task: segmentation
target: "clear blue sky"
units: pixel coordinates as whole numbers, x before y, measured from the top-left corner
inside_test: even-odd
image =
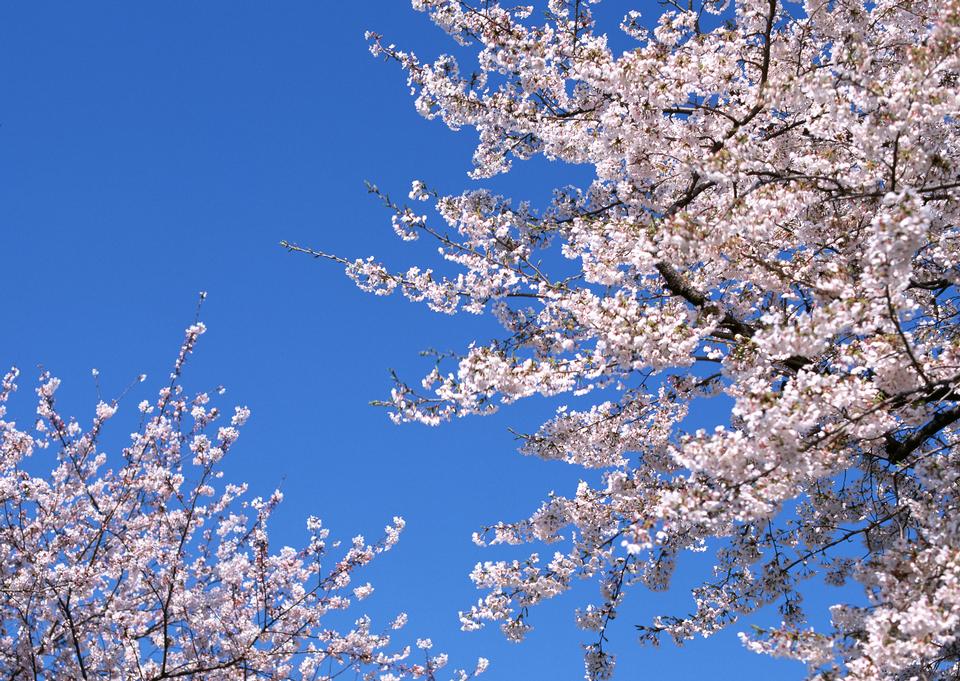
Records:
[[[203,317],[209,328],[188,370],[186,386],[199,390],[225,383],[231,402],[250,405],[254,415],[227,463],[228,478],[250,481],[259,494],[281,484],[287,497],[273,525],[277,544],[301,542],[305,515],[318,514],[344,539],[361,532],[375,537],[393,514],[404,514],[409,526],[398,548],[367,573],[378,591],[364,604],[382,624],[399,609],[410,612],[409,632],[431,636],[454,664],[471,665],[477,654],[491,658],[490,681],[582,678],[581,641],[589,640],[573,624],[573,610],[595,592],[593,583],[533,612],[534,631],[522,647],[505,643],[496,629],[470,634],[459,632],[456,613],[479,597],[466,576],[475,562],[524,552],[477,549],[469,535],[484,524],[526,516],[551,491],[573,493],[578,470],[519,457],[506,426],[532,431],[556,404],[542,401],[510,408],[491,418],[466,420],[436,429],[394,426],[367,401],[387,395],[390,367],[413,379],[428,369],[416,353],[423,348],[456,349],[495,333],[487,319],[439,316],[400,298],[378,299],[359,292],[337,266],[286,253],[276,243],[285,238],[351,257],[376,254],[397,267],[425,261],[431,248],[398,242],[381,207],[364,191],[365,178],[402,197],[416,177],[451,193],[479,184],[467,179],[473,133],[455,133],[416,116],[400,70],[369,57],[363,35],[367,28],[431,57],[452,47],[447,38],[401,0],[287,1],[52,2],[38,0],[0,5],[0,253],[4,286],[0,363],[25,370],[19,408],[29,416],[34,367],[41,362],[64,380],[63,397],[71,412],[87,420],[96,397],[89,369],[97,366],[106,395],[117,393],[142,370],[159,380],[167,372],[200,290],[210,291]],[[640,648],[632,627],[658,613],[683,613],[692,605],[683,588],[705,565],[693,556],[669,596],[633,589],[611,635],[621,678],[710,679],[714,681],[801,677],[801,666],[759,657],[742,649],[732,631],[685,647]],[[554,181],[589,178],[587,170],[563,170],[538,160],[486,185],[542,203]],[[137,389],[117,418],[120,434],[127,432],[121,416],[159,386],[154,379]],[[611,0],[599,6],[613,27],[634,3]]]

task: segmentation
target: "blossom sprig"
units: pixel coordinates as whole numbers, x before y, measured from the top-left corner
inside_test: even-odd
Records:
[[[410,660],[410,646],[397,646],[393,640],[408,618],[403,613],[379,634],[366,615],[359,615],[352,626],[338,629],[327,624],[329,613],[350,609],[373,592],[370,583],[353,585],[362,568],[397,544],[405,522],[396,516],[379,541],[370,544],[360,535],[342,550],[317,517],[308,519],[309,542],[302,549],[272,547],[268,523],[284,495],[248,498],[246,484],[221,483],[221,461],[236,444],[251,410],[236,406],[228,416],[208,393],[188,394],[181,383],[184,367],[205,327],[199,320],[187,329],[167,385],[160,390],[155,401],[141,401],[139,427],[119,454],[106,454],[99,449],[106,422],[123,418],[121,400],[98,402],[90,428],[62,416],[55,401],[60,381],[44,371],[37,387],[37,427],[33,433],[22,430],[6,414],[19,372],[11,369],[0,384],[0,500],[5,511],[0,518],[0,620],[0,666],[13,678],[234,679],[250,675],[266,679],[330,679],[348,670],[377,679],[436,679],[447,660],[441,653],[421,663]],[[29,474],[24,460],[33,456],[30,469],[49,464],[53,469],[46,475]],[[454,670],[456,681],[464,681],[487,667],[484,660],[474,673]]]
[[[620,25],[636,44],[617,54],[596,27],[597,2],[548,0],[536,8],[465,0],[415,0],[412,5],[475,54],[474,64],[446,54],[429,63],[371,33],[371,51],[403,68],[420,114],[456,130],[477,130],[472,177],[490,178],[535,155],[592,168],[595,177],[586,187],[560,187],[540,212],[482,189],[446,197],[415,182],[409,199],[429,206],[447,223],[444,232],[392,205],[401,239],[413,232],[441,240],[442,258],[460,269],[446,281],[471,302],[443,310],[489,313],[503,325],[502,337],[441,360],[417,386],[398,379],[390,400],[395,420],[435,424],[535,396],[603,394],[585,408],[565,410],[522,439],[522,453],[600,470],[600,481],[549,499],[524,520],[492,524],[477,540],[492,543],[546,542],[560,551],[544,566],[538,557],[478,565],[472,576],[486,596],[461,616],[465,629],[496,621],[510,639],[520,639],[536,621],[536,603],[568,591],[576,576],[596,581],[600,593],[577,617],[582,627],[596,635],[636,585],[665,590],[682,554],[716,545],[714,571],[694,590],[691,610],[640,624],[644,641],[709,635],[766,607],[779,609],[783,625],[743,634],[750,649],[804,662],[812,679],[950,679],[960,669],[957,513],[960,322],[960,1],[707,0],[667,5],[657,18],[630,12]],[[804,583],[819,572],[832,584],[859,582],[865,602],[835,606],[831,626],[810,630],[802,597]],[[343,261],[361,286],[377,294],[413,283],[414,299],[438,305],[421,282]],[[586,642],[586,677],[607,678],[614,667],[602,635]],[[698,418],[707,403],[719,419]]]

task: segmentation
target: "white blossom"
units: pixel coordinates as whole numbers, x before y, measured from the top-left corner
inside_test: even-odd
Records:
[[[475,537],[478,544],[546,542],[561,549],[544,565],[538,556],[478,564],[470,576],[485,595],[459,616],[464,630],[496,622],[510,640],[521,640],[537,619],[537,603],[567,591],[580,577],[595,581],[600,594],[577,615],[583,628],[600,635],[585,648],[588,679],[608,679],[615,665],[602,636],[626,594],[639,586],[667,590],[677,563],[690,551],[713,551],[715,577],[696,586],[689,614],[660,616],[640,628],[643,641],[710,635],[767,606],[779,608],[782,625],[743,635],[751,650],[801,660],[815,680],[955,679],[960,658],[960,525],[958,516],[960,342],[957,285],[960,280],[960,0],[805,1],[705,0],[646,19],[631,11],[621,25],[636,44],[616,53],[593,22],[599,3],[548,1],[537,11],[494,2],[477,5],[456,0],[414,0],[413,5],[475,55],[468,66],[448,54],[428,62],[370,32],[371,52],[401,66],[422,116],[478,135],[472,177],[490,178],[533,156],[592,168],[594,180],[581,187],[560,187],[540,211],[482,188],[444,197],[415,181],[408,198],[434,207],[425,215],[385,199],[400,237],[433,239],[441,262],[393,273],[373,259],[337,259],[361,289],[381,296],[397,291],[442,313],[490,313],[504,329],[501,337],[437,359],[422,382],[398,379],[388,401],[394,421],[434,425],[459,416],[487,414],[532,395],[581,398],[523,438],[522,453],[599,471],[576,489],[552,496],[530,518],[493,524]],[[819,570],[831,584],[859,582],[867,605],[837,604],[832,625],[814,630],[807,624],[801,584]]]

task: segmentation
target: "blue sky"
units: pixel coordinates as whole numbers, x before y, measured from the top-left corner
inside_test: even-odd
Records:
[[[485,524],[525,517],[552,491],[573,493],[579,471],[518,456],[507,426],[532,431],[556,404],[540,401],[438,428],[392,426],[384,413],[366,404],[390,391],[388,367],[414,379],[429,368],[417,354],[423,348],[456,349],[496,333],[488,319],[441,316],[398,298],[374,298],[358,291],[337,266],[289,254],[276,245],[282,238],[352,257],[376,254],[395,267],[426,261],[431,248],[397,241],[381,206],[365,192],[364,179],[402,197],[415,177],[449,193],[484,185],[542,204],[554,183],[590,179],[588,169],[556,168],[541,160],[519,165],[508,177],[481,183],[467,179],[473,132],[456,133],[416,116],[400,70],[370,57],[362,34],[369,28],[429,57],[453,48],[448,39],[405,1],[285,2],[53,2],[40,0],[0,5],[0,254],[5,287],[0,363],[24,369],[19,408],[29,416],[34,367],[41,363],[63,379],[67,410],[87,421],[96,396],[89,369],[97,366],[105,394],[117,394],[141,371],[158,380],[166,374],[201,289],[210,293],[202,315],[209,329],[188,369],[186,386],[198,390],[225,383],[229,402],[249,405],[254,414],[226,465],[229,479],[250,481],[257,494],[281,485],[287,497],[273,524],[277,544],[301,542],[305,516],[316,513],[344,539],[362,532],[374,537],[393,514],[405,515],[409,526],[399,546],[367,573],[378,590],[365,604],[382,623],[399,610],[410,612],[409,632],[430,636],[455,664],[470,665],[479,654],[491,658],[490,681],[582,678],[581,636],[571,614],[595,592],[592,583],[533,612],[534,631],[522,647],[505,643],[495,629],[473,634],[459,633],[456,613],[479,597],[466,576],[476,561],[524,553],[474,548],[469,535]],[[632,627],[658,613],[685,613],[692,603],[682,587],[706,567],[702,558],[692,556],[681,571],[678,589],[667,595],[633,590],[611,636],[621,679],[710,677],[714,681],[802,677],[802,667],[755,656],[741,648],[732,631],[685,647],[640,648]],[[634,3],[610,0],[599,6],[612,27]],[[160,386],[150,379],[125,402],[132,428],[134,405]]]

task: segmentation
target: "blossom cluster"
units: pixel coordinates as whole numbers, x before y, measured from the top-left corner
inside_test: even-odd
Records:
[[[529,519],[490,526],[479,541],[562,546],[545,564],[538,557],[478,565],[471,577],[488,594],[460,617],[467,630],[497,621],[510,639],[521,639],[537,616],[530,606],[568,590],[580,577],[597,581],[600,596],[576,617],[596,638],[587,645],[587,679],[607,678],[614,668],[604,632],[631,586],[667,589],[681,555],[716,545],[714,573],[695,589],[691,613],[662,616],[640,627],[643,640],[708,635],[769,604],[780,608],[782,626],[744,635],[750,649],[803,661],[814,679],[948,679],[960,673],[960,524],[958,487],[960,209],[960,0],[708,0],[673,3],[651,25],[633,11],[620,24],[634,45],[617,55],[594,23],[598,0],[550,0],[539,8],[463,0],[414,0],[413,4],[461,45],[473,45],[476,62],[467,67],[448,54],[428,63],[370,33],[371,51],[403,67],[420,113],[456,129],[477,130],[473,177],[489,178],[532,156],[593,167],[595,178],[587,187],[561,187],[540,211],[482,189],[444,197],[417,180],[409,199],[434,204],[434,217],[388,201],[400,237],[434,239],[455,276],[442,280],[417,269],[395,276],[370,260],[347,265],[363,289],[384,294],[395,288],[444,312],[492,313],[504,328],[503,337],[441,360],[419,385],[398,381],[391,398],[395,420],[435,424],[540,394],[582,402],[601,389],[604,401],[567,409],[523,439],[522,453],[600,470],[603,481],[548,500]],[[833,585],[856,579],[863,587],[863,602],[834,607],[832,629],[811,631],[802,601],[802,583],[819,572]],[[688,426],[691,413],[719,415],[713,429]]]
[[[154,399],[139,404],[139,426],[119,453],[107,454],[101,450],[102,435],[111,419],[122,419],[119,401],[98,402],[89,428],[63,416],[55,403],[60,381],[45,372],[40,379],[34,429],[25,430],[7,416],[8,401],[17,387],[17,370],[6,373],[0,385],[0,505],[0,669],[8,679],[205,679],[213,681],[249,678],[329,680],[346,671],[370,680],[435,679],[448,660],[445,654],[411,654],[411,647],[392,644],[391,633],[407,623],[403,612],[381,633],[366,615],[357,615],[353,625],[339,630],[328,624],[330,614],[345,610],[374,591],[369,583],[351,587],[359,570],[395,545],[405,524],[395,516],[380,541],[369,543],[361,535],[342,547],[315,516],[307,520],[308,543],[300,549],[272,546],[267,525],[283,494],[248,498],[246,484],[222,483],[221,462],[235,444],[251,410],[243,406],[225,414],[208,393],[190,395],[180,386],[183,367],[205,327],[199,323],[189,326],[168,383]],[[487,666],[482,659],[476,673],[453,672],[455,681],[466,681]]]

